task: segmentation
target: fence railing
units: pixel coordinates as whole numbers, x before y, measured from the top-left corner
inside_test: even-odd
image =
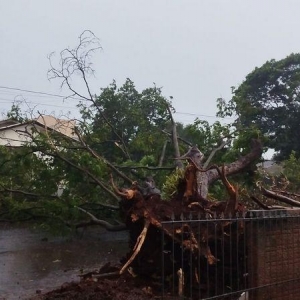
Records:
[[[162,299],[222,299],[267,300],[300,299],[300,209],[291,210],[257,211],[251,211],[228,218],[208,215],[204,219],[195,220],[190,217],[181,216],[180,220],[175,220],[163,223],[162,238]],[[170,238],[169,232],[175,233],[177,238]],[[198,246],[190,247],[196,240]]]

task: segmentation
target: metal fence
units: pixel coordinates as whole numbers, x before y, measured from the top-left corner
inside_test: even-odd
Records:
[[[190,216],[186,217],[182,216],[177,220],[163,223],[162,238],[162,299],[227,299],[262,300],[289,300],[300,299],[300,210],[289,210],[263,211],[253,211],[226,218],[222,216],[212,216],[208,214],[202,219],[195,220]]]

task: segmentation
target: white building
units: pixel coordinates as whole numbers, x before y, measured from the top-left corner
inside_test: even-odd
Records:
[[[77,136],[75,135],[74,130],[76,124],[75,120],[68,120],[58,119],[52,116],[46,116],[41,115],[39,118],[22,123],[9,119],[0,121],[0,145],[14,147],[21,147],[24,143],[32,141],[30,136],[34,131],[45,132],[46,130],[53,131],[53,130],[71,138],[77,140]]]

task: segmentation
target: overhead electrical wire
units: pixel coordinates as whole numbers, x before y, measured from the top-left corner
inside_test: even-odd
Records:
[[[18,88],[9,87],[5,86],[0,86],[0,89],[4,90],[13,91],[17,91],[34,94],[38,97],[46,98],[45,96],[55,97],[63,99],[65,99],[83,100],[83,99],[72,96],[64,96],[62,95],[45,92],[36,91]],[[228,119],[232,120],[235,118],[225,117],[220,117],[211,115],[199,114],[195,113],[181,112],[177,111],[173,114],[186,115],[186,116],[201,117],[207,118],[224,119]],[[48,106],[66,108],[74,109],[77,107],[75,106],[66,106],[60,105],[39,103],[30,101],[29,103],[31,104],[40,105],[44,105]],[[0,98],[0,102],[3,103],[11,103],[15,101],[17,99],[12,99]],[[0,93],[9,93],[6,91],[0,91]],[[3,100],[7,101],[9,102],[3,102]],[[16,96],[20,96],[22,95],[18,95]]]
[[[17,88],[8,87],[4,86],[0,86],[0,89],[3,89],[12,90],[24,92],[36,94],[45,95],[54,97],[65,98],[63,99],[70,98],[80,100],[80,98],[78,98],[71,96],[66,96],[55,94],[44,92],[28,90]]]

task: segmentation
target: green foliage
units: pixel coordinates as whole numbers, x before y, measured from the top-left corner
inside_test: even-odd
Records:
[[[26,114],[22,113],[20,106],[18,103],[14,103],[11,108],[11,110],[7,112],[7,118],[12,119],[19,122],[23,122],[27,120],[27,118]]]
[[[94,145],[96,149],[112,162],[120,163],[125,159],[130,159],[135,162],[141,160],[144,155],[153,155],[158,160],[163,143],[166,137],[162,134],[161,130],[167,128],[169,121],[169,116],[167,110],[168,101],[162,95],[160,89],[155,86],[139,92],[136,89],[133,82],[129,79],[124,83],[119,89],[114,81],[109,87],[101,89],[101,94],[96,98],[95,113],[95,117],[92,121],[93,135],[98,137],[101,143]]]
[[[238,88],[233,91],[233,96],[227,105],[223,101],[219,101],[220,114],[229,115],[238,115],[237,124],[240,130],[255,129],[259,130],[262,134],[267,137],[266,145],[273,148],[277,151],[276,159],[280,161],[288,158],[292,150],[295,150],[296,156],[300,157],[300,132],[298,127],[300,119],[300,53],[290,55],[284,59],[278,61],[274,60],[267,61],[264,65],[247,75],[246,79]]]
[[[201,152],[205,154],[205,159],[207,159],[212,150],[217,147],[225,140],[229,140],[234,137],[234,129],[231,124],[227,124],[223,125],[218,121],[217,121],[212,124],[204,120],[201,120],[197,118],[193,124],[189,124],[179,130],[178,131],[179,135],[186,140],[190,141],[194,145],[198,145]],[[213,161],[218,161],[220,156],[223,152],[222,151],[217,153],[217,155]]]
[[[178,184],[180,180],[184,180],[184,171],[185,170],[176,168],[177,169],[168,176],[166,176],[165,181],[162,188],[162,199],[166,200],[170,200],[175,194],[176,193]]]
[[[108,180],[109,171],[105,163],[93,156],[84,149],[78,145],[78,142],[54,132],[48,132],[47,135],[42,132],[36,132],[31,137],[32,140],[21,147],[11,148],[3,146],[0,147],[0,162],[1,210],[1,216],[6,219],[27,220],[35,221],[41,224],[46,223],[52,228],[65,228],[66,223],[73,223],[86,216],[75,207],[89,203],[98,202],[110,204],[116,204],[116,200],[103,191],[93,179],[98,177],[100,181],[104,179]],[[58,186],[63,187],[63,194],[59,197],[57,196]]]
[[[110,208],[99,209],[107,205],[118,205],[118,200],[112,191],[110,180],[111,172],[117,185],[122,186],[129,184],[131,180],[142,180],[147,176],[152,175],[158,188],[163,190],[164,199],[170,199],[176,190],[179,181],[183,179],[183,170],[176,170],[170,174],[174,166],[174,147],[172,139],[172,124],[169,109],[173,110],[172,103],[163,96],[160,88],[154,85],[141,91],[137,90],[133,82],[129,78],[119,88],[114,80],[108,87],[100,89],[100,95],[91,95],[87,79],[93,72],[90,56],[99,46],[97,37],[87,30],[79,38],[79,45],[73,49],[68,48],[60,52],[60,61],[57,68],[50,57],[51,68],[48,73],[49,77],[59,79],[62,85],[66,84],[73,94],[78,95],[72,77],[79,73],[87,90],[88,98],[83,97],[78,107],[82,117],[75,130],[79,135],[78,140],[65,136],[53,130],[46,130],[32,126],[25,134],[30,136],[29,142],[25,142],[20,148],[0,147],[0,218],[25,220],[30,219],[36,221],[42,228],[65,228],[72,229],[73,224],[89,218],[76,207],[84,207],[98,217],[110,220],[117,216]],[[186,153],[188,144],[197,145],[207,158],[213,150],[227,140],[227,145],[217,152],[211,163],[229,162],[249,149],[249,138],[258,136],[263,130],[253,122],[251,126],[244,121],[248,118],[242,117],[243,99],[249,99],[243,95],[243,88],[239,88],[228,105],[220,98],[217,105],[222,116],[238,113],[241,122],[223,126],[219,121],[212,124],[197,118],[193,124],[184,125],[177,123],[177,132],[180,137],[180,153]],[[18,105],[13,105],[7,116],[21,122],[28,120],[26,114],[22,113]],[[265,113],[252,105],[245,105],[251,117],[257,112]],[[216,195],[221,195],[221,188],[217,183],[211,191]],[[61,195],[57,194],[60,186]]]
[[[158,165],[159,160],[164,143],[167,137],[162,131],[170,125],[167,107],[170,103],[161,95],[161,90],[155,86],[139,93],[135,88],[133,82],[128,79],[122,87],[118,88],[115,83],[101,90],[101,94],[97,98],[94,106],[85,106],[81,104],[80,108],[83,115],[82,121],[77,129],[81,134],[83,143],[69,138],[51,130],[44,131],[32,126],[26,134],[30,136],[29,142],[25,142],[20,148],[0,147],[0,154],[1,216],[6,219],[33,220],[46,227],[61,227],[67,222],[71,224],[87,218],[85,214],[77,209],[76,206],[89,206],[95,215],[110,218],[114,215],[111,210],[105,209],[100,212],[98,204],[105,205],[117,205],[117,199],[112,196],[109,176],[112,170],[108,166],[107,162],[129,177],[135,180],[142,180],[147,176],[152,175],[160,187],[168,171],[163,170],[159,172],[154,170]],[[9,116],[22,123],[25,119],[18,106],[13,106]],[[169,166],[173,166],[172,153],[172,147],[169,145],[165,162]],[[120,186],[124,186],[125,182],[121,177],[115,179]],[[62,194],[58,197],[56,192],[60,186]]]
[[[289,186],[288,186],[290,190],[299,193],[300,191],[300,158],[297,158],[294,151],[293,150],[288,160],[283,161],[283,174],[287,179],[289,183]]]
[[[52,130],[44,131],[33,127],[29,133],[31,139],[21,147],[16,148],[0,147],[0,182],[2,199],[0,209],[1,216],[7,219],[34,220],[44,228],[52,228],[56,230],[63,228],[72,229],[72,224],[88,219],[87,215],[77,209],[78,206],[86,208],[99,218],[112,219],[118,216],[109,208],[98,209],[104,205],[119,205],[111,190],[110,177],[112,167],[131,179],[141,181],[147,176],[153,176],[157,187],[162,190],[164,200],[168,200],[175,194],[179,180],[183,180],[183,170],[176,170],[170,174],[174,164],[174,152],[171,136],[171,126],[170,117],[167,107],[171,105],[162,95],[161,90],[155,86],[146,89],[141,92],[137,91],[132,81],[128,79],[119,89],[115,82],[102,90],[92,106],[80,105],[82,120],[76,130],[82,134],[79,141],[62,135]],[[177,132],[182,139],[179,146],[181,153],[187,152],[187,145],[182,140],[199,147],[206,157],[225,140],[229,142],[227,146],[218,151],[211,163],[220,164],[230,162],[249,150],[249,139],[260,134],[256,128],[244,132],[237,137],[236,125],[223,125],[219,122],[211,123],[197,119],[192,125],[177,124]],[[223,198],[222,186],[216,182],[211,191],[210,196]],[[129,184],[114,170],[113,175],[117,185],[122,186]],[[166,146],[163,164],[159,166],[163,148]],[[62,193],[58,198],[57,192],[59,186]],[[244,177],[236,179],[244,183]],[[16,115],[20,112],[14,108]]]

